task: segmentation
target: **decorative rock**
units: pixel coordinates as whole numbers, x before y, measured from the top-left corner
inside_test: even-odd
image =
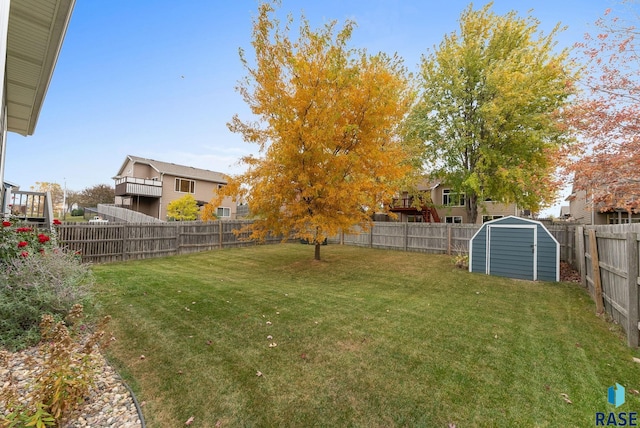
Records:
[[[76,412],[67,419],[61,422],[60,428],[104,427],[135,428],[143,426],[132,396],[115,371],[102,356],[98,354],[97,361],[103,366],[94,385],[84,403]],[[0,381],[3,391],[11,385],[16,388],[19,400],[23,400],[29,391],[42,366],[42,359],[37,348],[30,348],[13,354],[0,350],[0,360],[6,357],[7,367],[0,370]],[[0,414],[6,414],[8,410],[3,407],[5,402],[0,402]]]

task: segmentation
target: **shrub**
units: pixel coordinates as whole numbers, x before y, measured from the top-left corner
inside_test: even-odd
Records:
[[[456,267],[464,270],[468,270],[469,266],[469,256],[467,248],[460,246],[455,247],[454,252],[453,262]]]
[[[56,319],[60,319],[77,303],[87,303],[90,296],[89,289],[93,282],[93,278],[88,266],[82,264],[77,256],[57,247],[55,236],[55,230],[45,233],[24,225],[4,221],[0,233],[0,345],[10,350],[17,350],[36,343],[39,339],[38,326],[42,314],[50,314]]]
[[[82,209],[74,209],[71,211],[71,215],[74,216],[84,216],[84,210]]]
[[[18,257],[25,258],[31,255],[44,252],[54,246],[55,241],[49,233],[40,232],[37,228],[6,220],[4,220],[0,229],[0,264],[7,263]]]
[[[84,317],[82,305],[74,305],[67,317],[68,324],[61,321],[56,322],[50,314],[42,316],[40,327],[42,341],[39,350],[42,356],[42,364],[36,368],[36,362],[30,360],[26,363],[31,365],[30,369],[39,371],[31,387],[31,392],[23,398],[10,382],[0,383],[0,395],[4,408],[8,410],[8,414],[0,418],[0,425],[9,427],[18,426],[57,426],[63,419],[71,414],[82,402],[95,382],[100,366],[97,353],[108,346],[112,336],[105,334],[105,328],[110,318],[106,316],[92,335],[84,337],[79,333],[85,325],[81,323]]]

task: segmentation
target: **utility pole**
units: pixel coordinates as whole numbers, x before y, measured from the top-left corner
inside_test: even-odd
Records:
[[[66,214],[67,210],[66,203],[67,192],[66,183],[66,178],[64,178],[63,200],[62,208],[63,210],[63,221],[66,221]]]

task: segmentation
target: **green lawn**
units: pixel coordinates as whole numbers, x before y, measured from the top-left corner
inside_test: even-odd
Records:
[[[640,389],[640,364],[632,362],[640,353],[627,348],[618,328],[594,315],[595,309],[587,293],[576,284],[527,282],[468,273],[454,268],[451,257],[330,245],[322,248],[323,262],[313,262],[313,246],[287,244],[224,250],[168,258],[94,266],[101,310],[113,316],[112,327],[118,340],[110,347],[110,357],[141,400],[148,427],[178,427],[194,416],[192,427],[315,427],[410,427],[527,426],[595,426],[595,412],[640,411],[640,398],[629,391]],[[617,382],[627,387],[627,403],[617,409],[607,403],[607,388]]]

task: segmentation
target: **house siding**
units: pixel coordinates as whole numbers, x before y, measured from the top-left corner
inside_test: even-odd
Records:
[[[464,206],[443,206],[443,191],[450,188],[443,184],[433,189],[431,196],[439,215],[444,223],[445,217],[454,216],[462,217],[462,223],[472,223],[468,217]],[[502,217],[517,215],[517,208],[515,204],[506,204],[494,202],[484,202],[483,204],[478,206],[478,213],[475,224],[483,224],[483,216],[487,215],[492,216],[504,216]]]
[[[589,196],[585,190],[575,191],[568,199],[570,204],[569,209],[571,219],[579,223],[589,225],[603,225],[623,223],[630,221],[633,222],[640,222],[640,215],[637,213],[632,213],[630,217],[629,212],[617,211],[602,212],[597,210],[593,212],[588,202]]]
[[[588,196],[586,191],[582,190],[574,193],[570,198],[570,215],[573,220],[582,224],[595,225],[607,224],[608,223],[606,215],[597,211],[593,212],[589,206],[588,201]]]
[[[130,208],[134,210],[157,218],[161,220],[167,220],[167,208],[170,203],[190,193],[201,205],[207,203],[214,197],[219,185],[227,184],[222,180],[222,174],[190,167],[177,165],[135,157],[127,157],[120,170],[118,177],[132,177],[146,179],[160,180],[162,184],[162,193],[160,198],[132,196]],[[176,179],[190,180],[194,182],[194,193],[179,192],[175,190]],[[220,207],[229,208],[230,212],[228,219],[236,219],[238,209],[232,199],[227,197],[223,201]],[[166,166],[174,170],[184,169],[185,173],[167,173],[152,166],[157,164]],[[122,204],[123,197],[116,197],[116,205]],[[208,179],[212,175],[216,177],[221,177],[219,181]]]

